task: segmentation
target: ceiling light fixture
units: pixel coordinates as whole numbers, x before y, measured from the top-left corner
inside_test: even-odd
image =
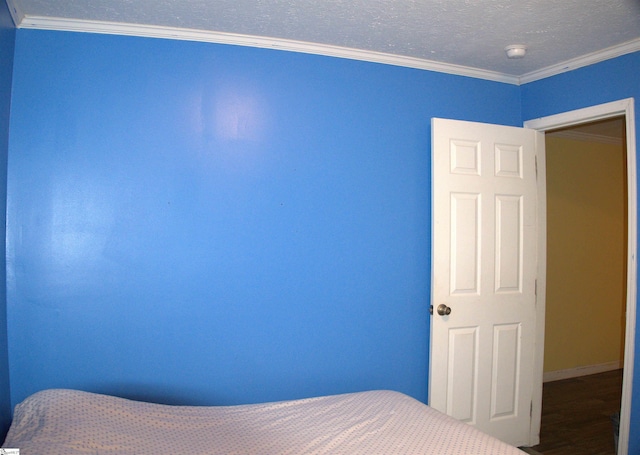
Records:
[[[511,59],[519,59],[524,57],[526,53],[527,47],[521,44],[508,45],[505,49],[504,49],[508,58]]]

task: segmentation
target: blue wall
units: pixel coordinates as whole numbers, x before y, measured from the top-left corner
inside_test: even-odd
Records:
[[[555,114],[632,97],[636,99],[636,141],[640,140],[640,119],[637,102],[640,98],[640,51],[584,68],[528,84],[522,86],[522,99],[523,119],[531,119]],[[640,311],[637,312],[635,353],[636,357],[634,373],[630,440],[629,454],[640,454],[640,433],[636,430],[640,420],[640,367],[637,359],[640,354]],[[636,151],[640,153],[640,143],[636,143]]]
[[[5,257],[6,245],[6,212],[7,164],[12,74],[15,40],[15,28],[5,2],[0,2],[0,227],[0,363],[0,438],[2,440],[10,424],[12,408],[10,398],[7,327],[6,312],[6,261]]]
[[[0,170],[6,157],[12,57],[14,68],[8,172],[7,269],[7,316],[12,405],[43,387],[71,387],[172,403],[203,404],[244,403],[377,388],[397,389],[426,401],[427,380],[430,231],[430,118],[435,116],[512,125],[529,119],[629,97],[640,98],[640,53],[632,54],[519,87],[473,79],[377,64],[260,49],[153,39],[13,29],[8,13],[2,9],[0,92]],[[4,324],[0,320],[0,417],[7,421],[8,393]],[[635,374],[632,425],[640,419],[640,375]],[[630,453],[640,452],[640,434],[631,433]]]
[[[516,86],[386,65],[269,50],[190,42],[48,31],[17,30],[8,171],[7,294],[12,403],[38,390],[51,387],[69,387],[171,403],[228,404],[274,400],[378,388],[394,389],[427,400],[430,272],[430,119],[435,116],[513,125],[521,123],[520,89]]]

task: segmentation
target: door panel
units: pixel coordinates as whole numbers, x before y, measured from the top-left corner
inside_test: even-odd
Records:
[[[518,383],[517,379],[519,366],[520,351],[519,340],[521,339],[520,324],[502,324],[494,327],[494,335],[491,404],[491,420],[508,417],[515,417],[517,412]]]
[[[522,292],[521,283],[522,257],[522,239],[523,235],[522,224],[522,212],[523,198],[519,195],[496,195],[496,266],[496,284],[495,293]]]
[[[479,233],[480,194],[454,193],[451,197],[451,231],[452,235],[451,242],[451,294],[478,294],[479,274],[480,268],[479,264],[480,254],[479,241]]]
[[[531,408],[535,343],[535,283],[537,267],[537,237],[536,226],[537,192],[535,163],[537,150],[544,144],[542,135],[532,130],[449,120],[432,119],[433,191],[432,306],[445,304],[452,313],[441,315],[435,310],[431,320],[431,348],[429,394],[431,406],[514,445],[525,445],[530,442]]]
[[[476,396],[477,358],[477,327],[451,329],[449,333],[449,343],[452,349],[452,354],[449,359],[447,414],[459,420],[470,423],[475,423],[476,407]]]

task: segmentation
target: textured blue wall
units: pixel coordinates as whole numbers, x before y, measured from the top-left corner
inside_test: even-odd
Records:
[[[636,141],[640,140],[640,119],[637,102],[640,98],[640,51],[584,68],[566,73],[522,86],[522,106],[524,119],[531,119],[555,114],[632,97],[636,99]],[[629,454],[640,454],[640,434],[637,430],[640,420],[640,373],[637,360],[640,353],[640,323],[636,320],[636,335],[632,408]],[[640,152],[640,143],[636,143],[636,152]],[[640,321],[640,310],[637,315]]]
[[[15,28],[5,2],[0,1],[0,227],[0,362],[0,440],[2,440],[10,424],[12,410],[10,398],[6,309],[6,261],[5,257],[6,243],[6,194],[7,174],[6,170],[7,164],[9,129],[11,89],[15,40]]]
[[[70,387],[172,403],[226,404],[264,401],[378,388],[396,389],[425,401],[427,393],[430,272],[430,118],[435,116],[514,125],[521,124],[520,91],[516,86],[398,67],[303,54],[202,43],[48,31],[17,30],[8,173],[8,317],[12,396],[14,405],[32,392],[49,387]]]

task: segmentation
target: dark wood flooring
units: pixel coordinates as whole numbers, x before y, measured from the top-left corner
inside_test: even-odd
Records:
[[[614,435],[611,416],[620,412],[622,381],[622,369],[598,374],[545,383],[543,387],[543,399],[540,444],[532,448],[543,455],[615,455]]]

